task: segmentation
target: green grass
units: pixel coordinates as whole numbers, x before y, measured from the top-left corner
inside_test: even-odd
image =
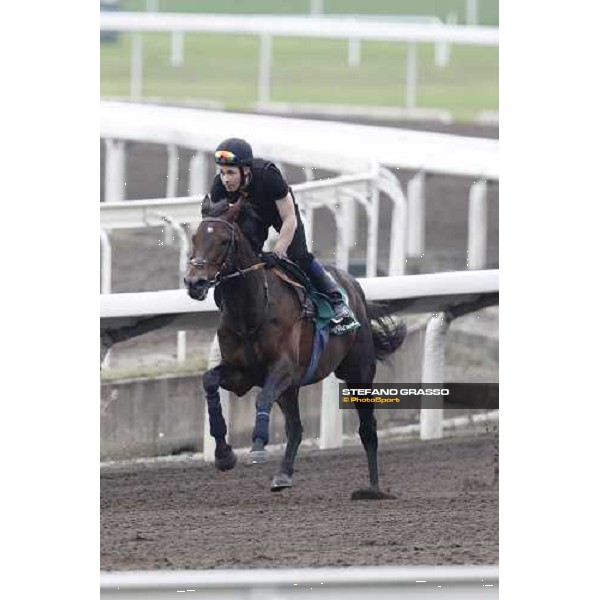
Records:
[[[465,23],[465,0],[323,0],[324,14],[390,14],[413,15],[434,15],[445,21],[449,13],[456,13],[459,23]],[[310,0],[159,0],[159,8],[161,12],[183,12],[249,14],[310,14]],[[499,14],[499,0],[479,0],[479,24],[497,26]],[[146,11],[146,0],[121,0],[121,10],[134,11]]]
[[[310,40],[294,38],[276,38],[273,43],[273,60],[271,98],[273,102],[294,102],[403,107],[405,99],[406,45],[375,42],[362,42],[360,67],[352,68],[347,65],[347,42],[333,40]],[[257,78],[259,42],[256,36],[234,36],[185,34],[185,63],[180,67],[170,66],[170,35],[158,33],[143,35],[144,60],[143,95],[176,101],[181,99],[212,100],[220,102],[230,109],[252,108],[257,100]],[[418,45],[419,64],[418,69],[417,106],[447,109],[457,120],[469,120],[482,110],[498,110],[498,48],[453,46],[448,67],[439,68],[434,65],[434,50],[431,44]],[[122,35],[118,44],[101,44],[101,95],[106,96],[129,96],[131,35]]]

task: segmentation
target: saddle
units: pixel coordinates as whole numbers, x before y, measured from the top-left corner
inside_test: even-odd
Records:
[[[281,279],[290,285],[297,293],[301,308],[301,318],[311,319],[315,324],[315,332],[310,361],[299,385],[311,384],[321,356],[327,344],[329,336],[332,332],[330,326],[331,320],[334,314],[334,310],[327,296],[317,291],[301,268],[286,257],[281,257],[278,261],[278,265],[271,270]],[[342,288],[342,295],[347,296]]]
[[[328,325],[334,314],[334,310],[327,296],[318,292],[302,269],[295,263],[286,257],[281,257],[278,261],[278,266],[272,269],[273,273],[292,287],[298,296],[302,312],[302,318],[308,318],[314,320],[317,328],[317,330]]]

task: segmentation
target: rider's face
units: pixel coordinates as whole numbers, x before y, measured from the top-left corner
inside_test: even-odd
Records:
[[[239,167],[227,166],[218,166],[218,172],[222,183],[228,192],[234,192],[240,189],[241,182],[241,175]]]

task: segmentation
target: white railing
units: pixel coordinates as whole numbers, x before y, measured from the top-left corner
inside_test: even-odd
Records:
[[[379,230],[379,191],[387,192],[393,204],[390,234],[390,244],[388,274],[399,275],[405,272],[407,210],[406,201],[401,189],[390,187],[380,168],[375,166],[371,171],[354,175],[346,175],[326,180],[309,182],[293,186],[293,191],[303,216],[308,247],[312,250],[314,220],[313,215],[315,208],[326,207],[334,216],[336,227],[335,264],[340,268],[348,271],[350,252],[355,244],[356,216],[355,203],[363,207],[367,218],[367,232],[366,275],[374,277],[377,273],[377,249]],[[126,229],[154,226],[173,226],[178,223],[195,224],[200,221],[200,199],[195,197],[104,203],[100,204],[101,224],[103,235],[103,252],[110,250],[109,230]],[[184,276],[188,251],[187,239],[180,235],[180,279]],[[110,280],[110,265],[107,260],[103,272],[105,279]],[[169,240],[173,236],[165,235]]]
[[[469,200],[469,218],[467,267],[471,269],[483,269],[486,263],[487,197],[487,181],[499,179],[498,141],[380,127],[255,115],[107,102],[101,104],[101,135],[106,145],[105,202],[118,202],[125,198],[125,141],[156,143],[166,146],[165,158],[168,162],[167,192],[176,190],[177,158],[175,147],[192,148],[196,153],[190,164],[189,189],[191,194],[205,193],[211,183],[206,179],[208,156],[223,138],[231,134],[251,140],[256,155],[303,167],[307,178],[311,180],[314,167],[344,173],[367,173],[379,168],[378,185],[371,190],[369,213],[376,218],[379,191],[390,196],[394,205],[391,263],[389,273],[403,273],[406,256],[419,257],[425,253],[425,220],[426,190],[425,179],[427,174],[446,174],[472,178]],[[347,222],[353,222],[354,204],[365,197],[361,194],[344,194],[341,203]],[[393,173],[396,168],[414,172],[405,192]],[[377,240],[369,236],[369,253],[374,256]],[[350,228],[347,242],[354,242],[354,228]],[[369,275],[374,274],[373,266],[370,262]]]
[[[438,23],[406,22],[393,17],[384,19],[368,18],[362,16],[337,16],[245,15],[103,12],[100,16],[100,31],[133,32],[131,63],[130,96],[133,101],[142,98],[143,49],[142,32],[170,32],[172,36],[171,62],[176,65],[183,61],[183,37],[184,32],[255,35],[260,37],[260,50],[258,76],[259,105],[268,105],[270,101],[272,54],[272,38],[277,37],[295,37],[349,40],[349,59],[356,63],[356,44],[360,41],[379,41],[408,44],[406,86],[406,108],[410,111],[416,109],[417,71],[416,43],[455,44],[490,46],[499,46],[498,28],[486,27],[471,27]]]
[[[430,597],[445,599],[468,598],[474,600],[491,600],[499,597],[499,570],[497,566],[420,566],[416,567],[367,567],[300,569],[256,569],[201,571],[157,571],[101,572],[100,581],[101,598],[143,598],[149,600],[161,600],[174,597],[175,593],[197,594],[202,597],[229,600],[245,598],[261,598],[269,600],[341,598],[350,600],[366,598],[401,598],[405,600],[415,600]]]
[[[466,23],[470,25],[477,25],[478,21],[478,0],[465,0]],[[310,15],[323,15],[324,11],[324,0],[310,0]],[[160,0],[146,0],[146,11],[151,12],[159,12]],[[115,4],[117,0],[106,0],[106,3]],[[394,17],[395,15],[385,15]]]
[[[445,361],[444,357],[445,335],[455,314],[464,314],[470,310],[497,303],[499,290],[499,270],[487,270],[358,279],[368,301],[399,301],[397,310],[406,313],[433,313],[426,331],[421,378],[422,383],[444,382]],[[101,295],[101,334],[122,327],[133,327],[155,317],[173,317],[164,328],[181,330],[216,326],[217,310],[211,291],[206,301],[198,302],[190,299],[184,290],[170,290],[158,292]],[[338,390],[336,378],[332,375],[323,383],[321,409],[322,421],[320,447],[340,447],[342,443],[341,411],[330,408],[338,405]],[[439,438],[443,435],[443,409],[423,409],[421,413],[421,439]],[[218,346],[213,342],[208,367],[216,365],[219,361]],[[228,414],[229,394],[224,392],[222,401],[224,416]],[[212,454],[208,446],[204,451],[205,460],[211,460]]]
[[[313,249],[313,213],[315,208],[326,207],[333,213],[336,226],[336,266],[348,271],[350,252],[355,242],[356,217],[354,201],[363,206],[367,219],[368,242],[366,260],[366,276],[375,276],[377,272],[377,241],[379,232],[378,181],[379,169],[375,168],[367,173],[342,176],[328,180],[308,182],[294,187],[294,193],[303,214],[308,248]],[[111,253],[110,230],[140,228],[151,226],[163,226],[165,230],[164,238],[170,245],[176,234],[179,247],[179,282],[182,286],[189,255],[188,235],[180,224],[196,224],[200,219],[200,202],[197,197],[105,203],[100,204],[101,223],[102,275],[101,293],[109,293],[111,281]],[[406,201],[400,189],[390,196],[394,204],[392,224],[390,235],[390,274],[404,273]],[[178,361],[182,363],[186,360],[186,334],[181,330],[178,334],[177,347]],[[399,222],[401,226],[394,228],[393,222]]]

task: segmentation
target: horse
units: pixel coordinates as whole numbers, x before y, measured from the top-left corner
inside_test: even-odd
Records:
[[[279,470],[272,481],[271,490],[275,492],[291,487],[295,459],[303,432],[299,411],[298,395],[302,380],[310,360],[315,332],[314,320],[303,314],[298,292],[276,269],[268,269],[259,255],[264,237],[260,233],[262,222],[248,201],[241,199],[232,204],[225,200],[211,204],[207,197],[202,208],[203,218],[192,237],[192,249],[184,281],[190,298],[201,301],[205,299],[211,286],[215,286],[215,299],[219,295],[220,319],[217,334],[222,358],[220,364],[204,373],[203,381],[209,416],[210,432],[216,443],[215,466],[222,471],[233,469],[237,457],[226,440],[227,430],[221,409],[219,387],[242,396],[255,386],[262,388],[256,398],[256,417],[252,437],[252,462],[263,462],[269,440],[269,423],[272,406],[277,403],[285,416],[286,448]],[[398,350],[406,336],[406,323],[392,320],[384,305],[367,302],[363,290],[354,278],[338,268],[326,267],[347,294],[349,304],[361,326],[358,330],[341,335],[330,336],[310,380],[302,385],[318,382],[333,372],[351,388],[370,388],[375,375],[376,364]],[[369,487],[353,492],[352,499],[381,499],[395,496],[381,490],[379,485],[377,424],[373,404],[355,404],[359,419],[359,436],[367,456]]]

